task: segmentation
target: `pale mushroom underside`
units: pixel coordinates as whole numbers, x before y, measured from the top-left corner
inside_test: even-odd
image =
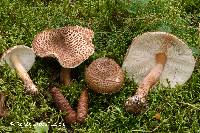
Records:
[[[147,32],[133,39],[133,41],[127,53],[124,61],[122,67],[122,69],[126,71],[128,77],[135,80],[135,82],[140,83],[142,80],[150,71],[155,65],[156,64],[155,59],[155,54],[161,52],[161,48],[166,42],[166,38],[170,38],[171,47],[168,48],[166,53],[167,57],[167,61],[165,65],[164,69],[160,77],[160,83],[165,86],[167,87],[169,86],[173,88],[174,86],[178,84],[180,85],[186,82],[190,77],[193,71],[195,64],[195,60],[193,56],[192,57],[192,52],[186,44],[175,36],[171,34],[164,32]]]
[[[1,58],[0,63],[1,66],[5,64],[6,62],[11,68],[15,68],[14,67],[10,59],[11,54],[12,55],[16,55],[25,69],[28,71],[30,70],[35,61],[35,56],[34,51],[30,48],[26,46],[22,45],[19,45],[15,46],[9,49],[5,52],[4,53]]]

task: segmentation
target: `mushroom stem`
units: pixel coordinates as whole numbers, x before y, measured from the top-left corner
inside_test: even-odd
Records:
[[[133,113],[137,114],[141,113],[141,110],[142,112],[144,107],[145,109],[147,105],[146,102],[146,96],[147,96],[149,91],[153,85],[157,82],[164,68],[167,58],[166,54],[162,52],[163,53],[157,53],[155,57],[156,63],[156,64],[151,70],[149,73],[143,80],[140,84],[134,96],[129,97],[125,104],[125,107],[127,111]]]
[[[71,69],[69,68],[63,68],[62,66],[60,74],[60,81],[65,85],[70,85],[71,83],[71,78],[70,73],[71,75]]]
[[[25,91],[29,94],[34,94],[38,93],[38,90],[36,86],[32,81],[29,76],[26,70],[22,64],[21,63],[17,56],[13,54],[14,55],[11,55],[10,59],[12,63],[15,68],[15,69],[20,77],[24,83]]]

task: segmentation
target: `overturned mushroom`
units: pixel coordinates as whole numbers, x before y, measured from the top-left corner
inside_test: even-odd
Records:
[[[139,86],[134,96],[129,97],[125,105],[126,110],[133,113],[137,114],[141,113],[142,109],[146,108],[147,102],[146,98],[151,87],[159,80],[162,85],[166,86],[170,85],[173,88],[177,84],[181,85],[187,81],[191,75],[193,71],[195,65],[195,61],[191,51],[186,44],[175,36],[171,34],[163,32],[147,32],[135,38],[129,48],[124,61],[122,68],[126,71],[129,78],[133,78],[139,85]]]
[[[84,61],[90,56],[94,53],[94,46],[92,43],[92,39],[94,34],[92,30],[78,26],[70,26],[61,28],[57,29],[47,30],[41,32],[37,34],[33,41],[32,45],[33,49],[38,56],[43,57],[55,57],[61,65],[62,67],[60,76],[60,80],[66,85],[70,84],[71,77],[70,76],[70,68],[74,68],[81,64]]]
[[[2,56],[0,61],[0,65],[4,65],[6,63],[12,68],[16,70],[17,73],[20,77],[24,83],[25,91],[29,94],[34,94],[38,93],[38,89],[37,88],[30,78],[27,72],[28,71],[30,70],[35,61],[35,55],[32,49],[26,46],[22,45],[17,45],[19,46],[15,46],[7,50]]]
[[[90,88],[97,92],[102,93],[111,93],[116,92],[120,90],[123,84],[124,80],[124,74],[121,68],[114,60],[107,58],[99,58],[91,63],[86,70],[85,74],[85,78],[87,83]]]

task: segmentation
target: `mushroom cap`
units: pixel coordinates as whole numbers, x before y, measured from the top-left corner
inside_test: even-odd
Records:
[[[3,54],[0,60],[0,64],[1,66],[5,64],[6,62],[11,68],[15,68],[14,67],[10,59],[11,55],[16,55],[20,61],[21,63],[27,71],[29,71],[33,65],[35,61],[35,55],[34,51],[30,48],[26,46],[22,45],[16,45],[18,46],[13,46],[15,47],[10,48],[5,52]]]
[[[124,74],[121,68],[113,59],[105,58],[99,58],[94,61],[86,68],[85,77],[87,83],[90,88],[97,92],[102,93],[111,93],[116,92],[120,90],[123,84],[124,78]]]
[[[57,29],[47,30],[41,32],[37,34],[33,41],[32,45],[33,49],[38,56],[43,57],[55,57],[61,65],[62,67],[67,68],[74,68],[79,65],[88,58],[94,53],[94,46],[92,43],[92,39],[94,35],[93,31],[89,29],[78,26],[70,26],[61,28]]]
[[[147,32],[140,35],[133,39],[132,43],[127,52],[122,67],[122,69],[126,71],[128,77],[133,79],[138,83],[140,83],[143,79],[150,71],[156,64],[155,55],[160,52],[163,52],[162,47],[168,46],[166,47],[168,47],[165,53],[167,56],[167,60],[162,73],[160,77],[160,83],[167,87],[168,86],[172,87],[173,88],[177,84],[181,85],[182,84],[186,82],[190,77],[193,71],[195,64],[195,60],[193,56],[192,57],[192,52],[186,44],[181,40],[175,36],[171,34],[164,32]]]

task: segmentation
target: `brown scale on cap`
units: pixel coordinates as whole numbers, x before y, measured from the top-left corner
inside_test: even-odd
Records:
[[[124,74],[120,67],[114,60],[107,58],[99,58],[91,63],[86,70],[85,74],[85,78],[87,83],[90,88],[97,92],[102,93],[111,93],[116,92],[120,90],[124,80]]]

